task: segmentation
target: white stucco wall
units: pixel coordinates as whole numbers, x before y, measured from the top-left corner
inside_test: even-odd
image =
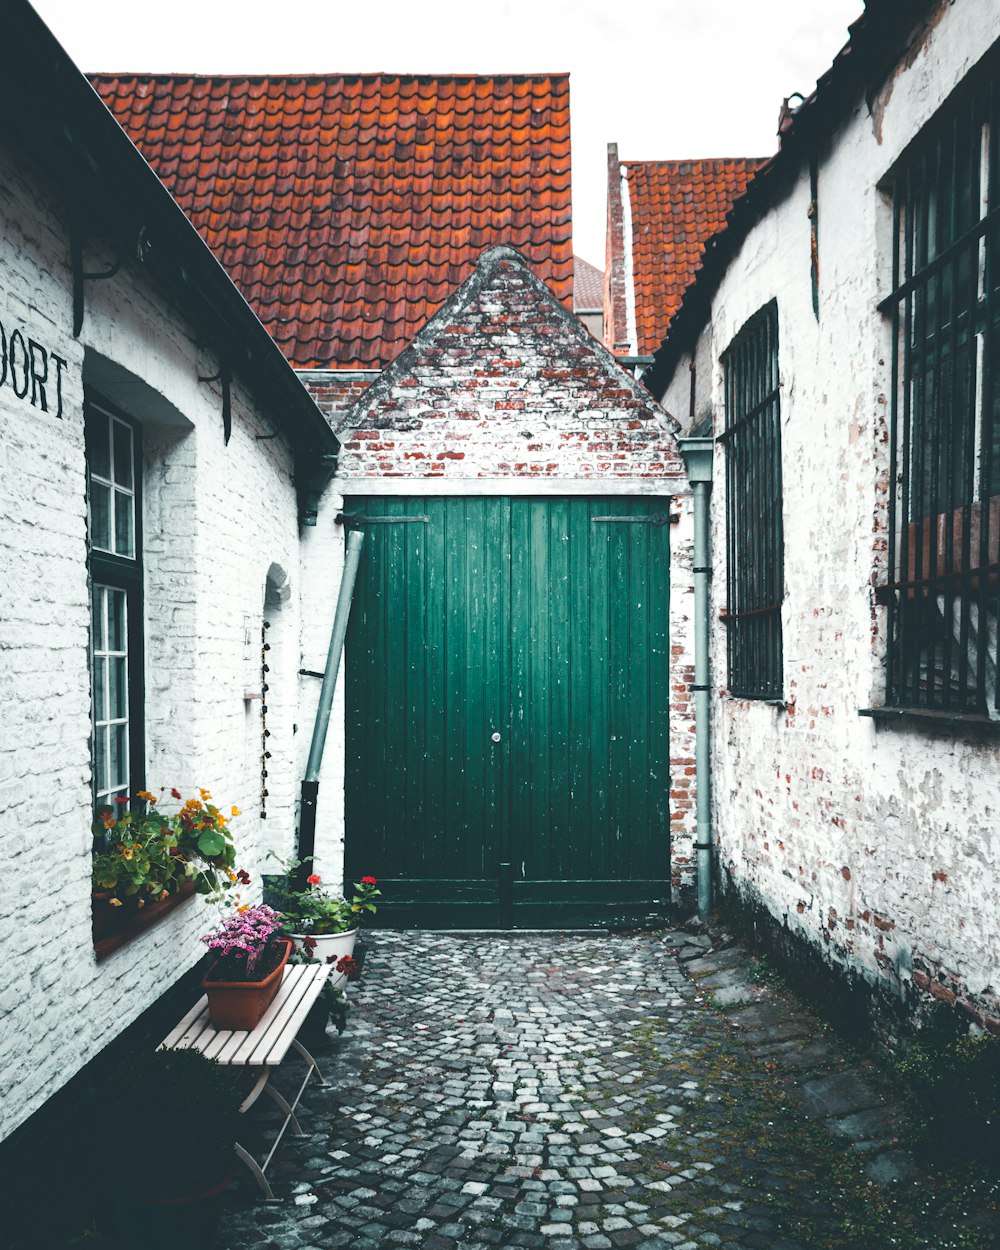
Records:
[[[8,1135],[204,954],[197,938],[213,920],[200,898],[187,903],[98,963],[91,935],[90,613],[87,562],[83,404],[84,378],[102,377],[111,397],[144,427],[146,783],[151,790],[175,786],[188,796],[200,785],[244,812],[233,824],[241,863],[256,877],[267,826],[260,821],[260,701],[243,698],[260,656],[248,658],[244,644],[245,618],[259,634],[267,573],[275,564],[288,572],[296,592],[284,604],[291,639],[271,680],[296,701],[299,654],[297,510],[289,445],[275,427],[275,414],[262,414],[236,380],[231,442],[224,446],[219,388],[196,379],[218,371],[218,362],[196,346],[194,332],[149,284],[140,266],[130,262],[115,278],[86,284],[86,315],[80,341],[73,340],[68,231],[64,204],[5,152],[0,155],[0,320],[9,336],[16,328],[62,358],[62,417],[47,411],[16,395],[9,376],[0,387],[0,492],[3,605],[0,626],[0,849],[5,867],[0,879],[0,1138]],[[291,728],[273,741],[271,771],[284,780],[295,768]],[[102,268],[101,255],[87,252],[87,268]],[[291,825],[287,803],[276,824]]]
[[[718,696],[713,705],[713,810],[722,866],[736,886],[842,965],[904,997],[913,984],[949,1001],[959,998],[982,1017],[1000,1017],[1000,748],[996,740],[901,726],[880,727],[857,711],[882,703],[885,612],[874,604],[872,584],[884,570],[890,344],[888,323],[875,309],[891,284],[890,205],[876,188],[907,145],[1000,33],[1000,12],[990,0],[962,0],[941,6],[911,54],[877,93],[871,113],[862,99],[821,158],[819,177],[820,318],[811,309],[807,170],[756,224],[729,266],[712,303],[711,322],[700,339],[698,415],[710,407],[717,435],[724,425],[721,354],[749,317],[773,298],[778,303],[785,564],[783,708],[736,699],[726,693],[725,635],[717,614],[725,605],[724,451],[717,449],[713,494],[712,672]],[[663,400],[669,411],[687,411],[688,356],[677,364]]]

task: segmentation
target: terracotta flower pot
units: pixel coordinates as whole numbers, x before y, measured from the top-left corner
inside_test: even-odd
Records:
[[[280,985],[286,963],[293,948],[292,942],[285,937],[277,940],[283,948],[282,956],[277,966],[261,981],[223,981],[213,980],[219,963],[212,965],[201,984],[207,995],[210,1018],[215,1028],[233,1030],[252,1030],[260,1020],[275,996]]]

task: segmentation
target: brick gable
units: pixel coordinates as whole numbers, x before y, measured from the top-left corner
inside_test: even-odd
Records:
[[[605,492],[670,493],[687,490],[672,420],[531,271],[522,255],[505,245],[484,252],[473,275],[435,315],[394,363],[345,414],[338,432],[343,444],[338,471],[339,488],[352,493],[385,479],[421,479],[421,490],[435,478],[440,488],[477,490],[492,481],[522,492],[528,479],[545,491]]]

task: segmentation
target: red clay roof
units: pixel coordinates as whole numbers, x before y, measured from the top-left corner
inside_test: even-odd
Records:
[[[762,159],[703,159],[680,161],[624,162],[631,208],[633,277],[639,353],[650,354],[659,346],[688,286],[698,271],[706,241],[724,225],[728,211],[747,186]]]
[[[580,256],[574,256],[574,291],[573,302],[574,310],[601,310],[603,305],[604,273]]]
[[[305,77],[91,76],[93,85],[219,258],[292,363],[299,367],[380,367],[392,360],[451,293],[469,276],[482,249],[502,242],[516,246],[568,307],[572,300],[569,84],[567,75],[485,77],[369,75]]]

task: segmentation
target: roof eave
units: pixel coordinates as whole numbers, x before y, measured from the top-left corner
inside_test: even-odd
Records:
[[[26,0],[10,0],[0,61],[0,100],[7,123],[6,136],[63,193],[77,230],[92,233],[96,226],[132,247],[142,228],[149,253],[143,264],[156,280],[182,301],[185,313],[232,371],[259,397],[272,403],[293,442],[326,451],[337,447],[332,430],[282,353],[204,241],[79,70]]]
[[[798,172],[801,162],[811,156],[842,120],[862,88],[870,88],[882,80],[899,59],[912,32],[937,0],[866,0],[865,12],[849,27],[849,39],[826,72],[817,81],[816,89],[793,113],[780,134],[778,151],[758,169],[744,194],[736,200],[722,228],[707,241],[698,275],[686,292],[650,368],[643,374],[642,383],[661,400],[678,361],[693,347],[711,309],[711,303],[729,263],[755,223]]]

